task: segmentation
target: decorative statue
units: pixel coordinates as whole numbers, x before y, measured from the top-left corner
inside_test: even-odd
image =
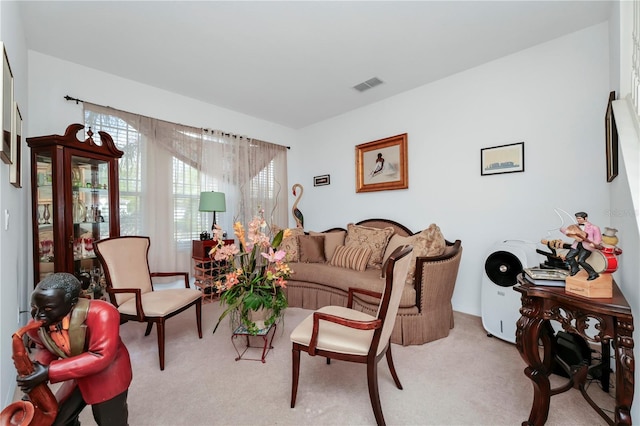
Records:
[[[101,426],[128,425],[127,393],[132,377],[132,372],[129,354],[119,335],[120,315],[116,308],[108,302],[81,298],[81,283],[74,275],[66,273],[54,273],[41,281],[31,295],[31,314],[33,319],[29,324],[27,333],[39,349],[35,356],[35,361],[29,370],[19,369],[17,380],[20,389],[33,399],[33,392],[50,382],[55,383],[63,382],[56,395],[59,403],[55,424],[78,425],[78,416],[86,405],[91,405],[95,422]],[[45,395],[41,400],[48,401]]]
[[[602,235],[599,227],[591,223],[587,220],[588,216],[586,212],[577,212],[575,214],[577,225],[571,225],[565,228],[560,228],[561,232],[575,240],[565,258],[570,267],[570,275],[573,276],[577,274],[579,270],[578,265],[582,266],[588,274],[587,280],[594,280],[600,276],[587,261],[587,259],[593,251],[601,247]]]
[[[297,228],[304,228],[304,220],[302,212],[297,208],[297,206],[302,196],[303,192],[303,185],[297,183],[292,186],[292,192],[294,196],[298,195],[292,207],[292,213],[296,222]],[[299,195],[296,194],[296,188],[300,189]]]

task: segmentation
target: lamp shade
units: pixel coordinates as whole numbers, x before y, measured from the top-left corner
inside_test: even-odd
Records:
[[[209,191],[211,192],[201,192],[199,204],[199,211],[212,212],[225,212],[226,208],[225,193],[219,192]]]

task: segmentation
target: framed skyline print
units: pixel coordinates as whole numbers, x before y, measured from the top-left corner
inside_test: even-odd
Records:
[[[524,142],[510,144],[497,146],[481,149],[481,176],[508,173],[524,172]]]

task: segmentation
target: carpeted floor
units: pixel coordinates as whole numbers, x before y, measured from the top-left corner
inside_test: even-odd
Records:
[[[203,306],[203,338],[198,340],[193,309],[168,320],[165,371],[159,371],[155,329],[149,337],[144,337],[145,324],[128,323],[121,326],[121,334],[132,356],[134,378],[129,393],[130,426],[221,425],[368,425],[376,424],[368,396],[365,366],[335,361],[328,366],[323,359],[302,354],[300,381],[296,407],[290,408],[291,365],[290,332],[310,311],[294,308],[287,309],[284,323],[278,330],[265,363],[241,360],[237,362],[229,327],[221,326],[214,336],[212,331],[221,309],[217,301]],[[391,425],[517,425],[528,417],[533,395],[532,383],[522,374],[525,366],[514,345],[486,335],[479,317],[455,313],[455,327],[447,338],[419,346],[393,346],[394,362],[404,390],[396,389],[384,360],[379,365],[379,383],[382,407],[387,423]],[[548,425],[602,425],[606,424],[591,408],[576,389],[552,398]],[[615,401],[594,382],[588,392],[600,405],[611,411]],[[82,426],[96,425],[88,406],[81,415]],[[565,380],[554,376],[554,387]],[[245,356],[260,356],[251,349]]]

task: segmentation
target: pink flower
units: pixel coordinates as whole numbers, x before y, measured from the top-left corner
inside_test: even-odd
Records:
[[[266,259],[270,262],[279,262],[283,260],[286,255],[286,252],[282,250],[279,250],[275,252],[274,251],[272,247],[269,247],[269,253],[260,253],[262,257]]]

